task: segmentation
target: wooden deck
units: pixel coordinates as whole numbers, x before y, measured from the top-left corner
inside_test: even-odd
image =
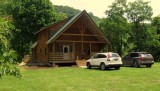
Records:
[[[86,64],[86,60],[85,59],[83,60],[76,59],[74,58],[74,54],[72,53],[50,53],[49,56],[49,62],[52,63],[75,63],[79,66],[85,66]],[[95,52],[93,52],[89,55],[91,55],[91,57],[97,53]]]

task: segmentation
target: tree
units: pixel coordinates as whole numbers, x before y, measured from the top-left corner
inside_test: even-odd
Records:
[[[152,50],[151,50],[154,56],[155,60],[159,60],[160,62],[160,54],[159,56],[160,52],[160,15],[159,15],[155,17],[154,17],[152,22],[152,26],[154,26],[156,31],[155,35],[153,36],[157,37],[153,39],[156,39],[153,41],[155,41],[154,45],[150,46],[152,47]]]
[[[127,43],[129,28],[130,30],[129,25],[126,18],[124,17],[125,13],[126,4],[126,0],[115,0],[110,7],[110,8],[111,9],[106,11],[107,18],[103,20],[100,24],[101,29],[103,25],[103,31],[105,35],[109,40],[111,43],[111,48],[109,49],[113,49],[110,51],[113,51],[118,52],[121,56],[123,52],[124,53],[123,49],[124,50],[127,48],[125,47],[129,47]]]
[[[146,26],[146,24],[145,26],[146,21],[151,21],[152,18],[151,17],[153,13],[152,14],[152,10],[151,6],[147,5],[150,3],[148,2],[143,2],[142,0],[138,0],[134,2],[130,2],[128,5],[127,10],[127,17],[131,24],[132,25],[131,30],[130,36],[131,36],[129,40],[134,43],[135,47],[133,50],[138,51],[146,51],[146,46],[147,48],[146,42],[149,41],[150,41],[148,37],[149,31]]]
[[[0,77],[2,77],[4,75],[13,75],[17,77],[20,77],[21,76],[20,73],[19,69],[17,67],[17,63],[14,61],[17,59],[17,55],[15,51],[11,49],[10,50],[10,46],[11,30],[15,27],[7,20],[8,18],[9,17],[5,18],[0,17]]]
[[[15,31],[11,32],[15,35],[14,36],[12,40],[12,48],[17,51],[17,52],[20,57],[19,61],[26,53],[27,55],[30,51],[30,48],[33,43],[36,39],[35,35],[33,34],[43,27],[48,25],[52,23],[54,23],[60,20],[65,18],[66,16],[63,14],[57,14],[54,10],[54,8],[50,0],[6,0],[5,7],[2,9],[9,15],[11,15],[14,21],[14,26],[16,27]]]
[[[130,42],[134,44],[134,48],[132,48],[132,50],[137,51],[144,51],[152,53],[152,54],[155,58],[155,62],[159,57],[156,55],[159,54],[160,44],[158,40],[158,34],[157,34],[159,30],[158,25],[158,19],[156,18],[154,18],[152,25],[156,26],[157,28],[156,30],[153,26],[152,27],[150,23],[146,23],[149,22],[151,22],[152,18],[153,17],[151,17],[153,13],[152,10],[151,6],[147,5],[150,3],[148,2],[143,2],[142,0],[138,0],[134,2],[131,2],[129,3],[126,11],[127,11],[127,15],[126,13],[129,22],[131,23],[131,30],[130,37],[128,42]]]
[[[155,17],[154,16],[152,23],[152,25],[156,27],[157,34],[160,34],[160,15],[159,15]]]

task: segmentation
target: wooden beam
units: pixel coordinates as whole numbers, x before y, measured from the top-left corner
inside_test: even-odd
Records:
[[[78,41],[66,40],[57,40],[54,42],[76,42],[74,43],[79,42],[81,43],[82,41]],[[107,42],[101,41],[83,41],[84,44],[85,43],[105,43]]]
[[[63,33],[62,35],[75,36],[82,36],[82,34],[75,34]],[[97,35],[93,35],[87,34],[83,34],[83,36],[99,36]]]

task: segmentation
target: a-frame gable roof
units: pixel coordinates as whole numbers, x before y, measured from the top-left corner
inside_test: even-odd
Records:
[[[94,26],[99,30],[100,30],[91,18],[85,10],[81,12],[74,16],[67,22],[62,26],[64,27],[62,27],[54,34],[52,36],[46,43],[47,44],[49,44],[53,41],[62,33],[68,28],[77,20],[84,14],[87,14],[87,18],[88,16],[90,20],[94,25],[92,26]],[[99,36],[103,36],[101,37],[107,42],[105,43],[110,43],[108,41],[104,36],[101,31],[99,31],[97,32],[101,35]]]

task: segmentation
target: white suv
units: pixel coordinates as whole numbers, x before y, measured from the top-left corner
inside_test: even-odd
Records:
[[[120,68],[122,65],[121,57],[116,53],[110,52],[106,52],[108,53],[99,53],[95,54],[92,58],[91,56],[91,59],[87,60],[87,61],[86,65],[89,70],[91,67],[100,67],[101,70],[105,70],[107,68],[111,68],[120,69]]]

